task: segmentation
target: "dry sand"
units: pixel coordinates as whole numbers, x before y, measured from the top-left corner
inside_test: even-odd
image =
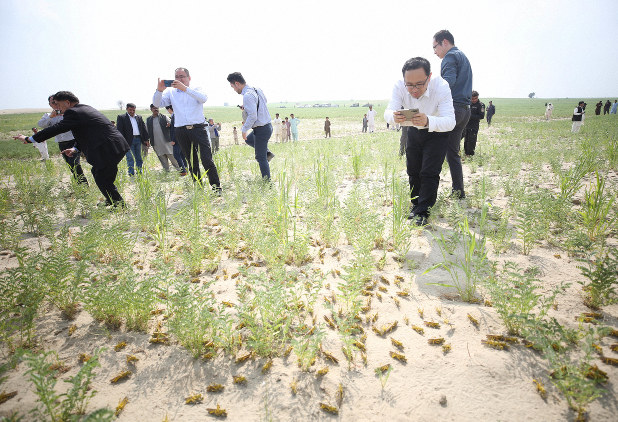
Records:
[[[195,359],[182,346],[149,344],[150,334],[108,330],[82,310],[74,321],[64,320],[57,310],[49,309],[38,319],[37,330],[45,349],[54,350],[70,369],[59,378],[66,379],[78,371],[78,355],[106,346],[93,384],[97,393],[89,406],[90,410],[102,407],[113,409],[126,396],[129,401],[118,420],[127,421],[179,421],[210,420],[206,410],[219,405],[227,410],[229,421],[277,420],[408,421],[554,421],[573,420],[575,416],[562,396],[549,381],[546,361],[536,352],[521,345],[514,345],[507,351],[494,350],[480,343],[487,334],[507,334],[494,308],[454,300],[454,290],[428,284],[448,280],[445,272],[436,271],[423,275],[425,270],[441,259],[431,236],[449,228],[446,221],[439,219],[432,229],[415,232],[408,256],[419,264],[416,269],[401,268],[389,252],[384,270],[375,272],[378,285],[386,288],[381,301],[374,297],[369,315],[378,312],[377,326],[397,321],[398,327],[383,338],[372,332],[370,324],[362,324],[367,334],[367,366],[363,364],[359,353],[349,365],[343,354],[338,333],[328,328],[322,346],[339,360],[337,365],[321,356],[309,372],[300,372],[293,353],[288,357],[277,357],[268,373],[262,375],[263,358],[236,364],[233,357],[219,352],[214,359],[206,361]],[[542,244],[525,257],[516,245],[499,257],[499,261],[512,260],[523,266],[538,266],[547,291],[562,281],[572,285],[558,300],[550,315],[569,326],[576,326],[575,316],[588,310],[583,304],[578,280],[583,279],[575,261],[561,251]],[[13,411],[24,412],[33,407],[35,400],[32,386],[24,377],[25,363],[20,363],[1,387],[7,391],[17,391],[18,395],[0,406],[0,415],[8,415]],[[337,247],[340,256],[332,257],[336,248],[327,248],[323,264],[319,258],[317,246],[310,249],[314,261],[309,265],[328,275],[319,297],[329,296],[340,280],[333,271],[347,265],[351,257],[351,247],[342,241]],[[595,360],[596,364],[610,375],[605,394],[590,405],[591,421],[618,421],[618,404],[615,386],[618,369]],[[234,273],[241,261],[224,256],[216,273],[199,276],[203,280],[217,279],[215,287],[219,299],[237,303],[235,281],[224,275]],[[344,394],[337,417],[321,411],[319,403],[337,405],[336,391],[340,383]],[[604,323],[618,329],[618,304],[603,308]],[[401,299],[399,308],[395,303],[397,289],[393,282],[396,276],[402,277],[411,297]],[[389,352],[398,350],[391,344],[391,337],[402,342],[407,364],[391,359]],[[134,373],[128,380],[114,385],[109,380],[127,367]],[[381,380],[373,371],[386,363],[394,367],[387,380]],[[443,337],[452,350],[445,354],[441,347],[428,344],[428,338]],[[185,405],[183,399],[193,393],[203,393],[203,404]],[[608,346],[618,339],[606,337],[601,345],[606,356],[618,357]],[[537,392],[532,379],[541,380],[549,394],[545,401]],[[206,393],[206,387],[215,383],[225,385],[222,393]],[[232,375],[245,375],[248,384],[240,386],[233,384]],[[14,257],[0,254],[0,266],[12,265]],[[113,346],[123,340],[128,344],[126,349],[115,353]],[[126,357],[130,353],[140,358],[134,365],[127,365]],[[434,329],[424,326],[424,321],[440,322],[440,328]],[[329,366],[329,373],[320,378],[315,371]],[[415,332],[410,325],[423,326],[424,336]],[[468,318],[472,314],[480,323],[477,329]],[[450,186],[448,175],[441,183],[441,189]],[[289,384],[296,381],[298,393],[294,395]],[[475,176],[465,167],[467,183]],[[71,336],[67,332],[72,323],[78,327]],[[345,181],[339,191],[344,192],[352,181]],[[318,321],[322,321],[325,309],[317,311]],[[419,309],[424,310],[424,320],[419,315]],[[60,381],[58,388],[67,388]]]

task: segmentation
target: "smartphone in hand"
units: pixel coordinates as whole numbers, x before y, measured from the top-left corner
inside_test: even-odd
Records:
[[[174,80],[163,80],[165,88],[166,87],[171,87]]]

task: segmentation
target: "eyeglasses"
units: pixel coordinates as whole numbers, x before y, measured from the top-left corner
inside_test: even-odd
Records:
[[[440,44],[441,43],[438,43],[434,45],[433,46],[434,51]]]
[[[419,90],[426,84],[428,79],[429,79],[429,76],[427,76],[427,78],[422,83],[410,84],[406,83],[405,85],[407,89],[415,89]]]
[[[189,76],[183,75],[175,75],[175,79],[184,79],[188,77]]]

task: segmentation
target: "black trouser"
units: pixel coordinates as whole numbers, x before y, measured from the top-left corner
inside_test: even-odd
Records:
[[[408,127],[408,139],[406,147],[407,171],[409,178],[413,208],[412,212],[416,215],[428,216],[430,208],[435,204],[439,185],[441,168],[444,161],[451,132],[429,132],[426,130],[420,130],[414,127]]]
[[[118,164],[112,162],[103,167],[92,167],[92,172],[95,182],[106,200],[106,205],[116,205],[124,200],[114,184],[118,170]]]
[[[493,114],[487,114],[487,120],[488,126],[491,125],[491,119],[492,121]]]
[[[65,161],[68,165],[75,179],[79,183],[89,184],[86,178],[83,173],[83,170],[80,164],[80,153],[78,153],[69,158],[66,154],[61,154]],[[58,144],[60,152],[67,149],[71,148],[75,146],[75,140],[60,142]]]
[[[460,154],[460,145],[463,132],[467,125],[471,113],[469,105],[453,103],[456,121],[456,124],[453,130],[449,134],[449,138],[446,157],[448,162],[449,167],[452,180],[452,192],[459,192],[460,197],[464,197],[465,195],[463,183],[463,173]]]
[[[220,188],[220,182],[217,170],[213,160],[212,153],[209,141],[207,129],[204,124],[195,125],[190,129],[184,126],[175,128],[175,135],[178,142],[187,161],[188,168],[195,180],[201,180],[201,174],[198,157],[198,146],[203,167],[207,173],[210,185],[216,188]]]
[[[464,140],[464,151],[466,155],[471,156],[475,154],[475,149],[477,141],[477,137],[479,128],[479,122],[477,121],[470,120],[467,127],[463,134]]]

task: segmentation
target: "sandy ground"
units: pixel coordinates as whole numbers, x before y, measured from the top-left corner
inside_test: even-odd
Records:
[[[385,290],[380,301],[374,297],[368,316],[378,312],[377,326],[398,321],[398,326],[391,334],[381,337],[372,332],[370,324],[362,324],[367,334],[367,365],[356,355],[353,363],[348,364],[343,354],[338,334],[329,328],[322,347],[338,359],[337,365],[321,356],[308,372],[299,371],[294,354],[275,358],[271,369],[265,374],[260,370],[267,359],[253,359],[237,365],[232,357],[221,352],[212,360],[194,359],[188,351],[176,344],[156,345],[149,343],[150,334],[108,330],[82,310],[74,321],[64,320],[56,310],[48,309],[38,320],[37,329],[46,350],[57,350],[60,359],[70,368],[60,379],[65,379],[79,371],[79,353],[90,353],[98,347],[105,347],[93,386],[97,392],[88,409],[103,407],[113,409],[126,396],[129,401],[118,421],[195,421],[211,419],[206,409],[219,405],[227,410],[229,421],[275,420],[410,421],[553,421],[574,420],[575,415],[549,380],[546,361],[536,352],[519,344],[506,351],[492,350],[481,343],[487,334],[507,334],[494,308],[454,300],[454,290],[429,284],[448,280],[445,272],[436,271],[423,275],[424,271],[442,258],[431,236],[449,228],[444,220],[439,219],[431,230],[415,231],[407,258],[417,261],[417,268],[400,267],[389,252],[385,268],[373,277]],[[563,251],[542,245],[524,257],[515,245],[498,259],[516,261],[523,266],[538,266],[547,291],[561,282],[571,282],[571,287],[559,299],[550,314],[564,324],[575,326],[574,316],[589,310],[583,304],[578,280],[583,279],[575,261]],[[330,296],[340,280],[333,271],[347,265],[352,255],[350,246],[342,241],[334,248],[326,248],[324,263],[319,259],[317,246],[310,249],[314,261],[308,265],[328,274],[319,297]],[[17,392],[17,396],[0,405],[0,416],[16,411],[25,412],[33,407],[36,398],[32,386],[24,377],[25,363],[8,373],[8,379],[0,388]],[[616,421],[618,413],[618,403],[615,384],[618,369],[595,359],[594,363],[610,375],[604,395],[590,405],[590,419],[596,421]],[[241,261],[224,256],[217,273],[200,275],[201,280],[217,280],[215,287],[219,300],[236,301],[235,280],[223,276],[236,271]],[[618,329],[618,304],[603,308],[603,323]],[[344,393],[337,416],[321,411],[320,403],[338,405],[337,390],[340,383]],[[391,344],[391,337],[401,342],[407,363],[394,360],[388,353],[398,350]],[[618,354],[609,349],[618,339],[606,336],[601,345],[606,356],[618,358]],[[403,287],[409,289],[410,298],[398,298],[395,276],[404,277]],[[124,368],[134,372],[125,382],[111,384],[109,380]],[[389,363],[394,368],[386,380],[376,377],[374,369]],[[445,354],[441,347],[428,344],[428,338],[443,337],[452,350]],[[203,404],[186,405],[183,400],[192,393],[203,393]],[[532,379],[541,380],[549,394],[545,401],[537,392]],[[11,265],[15,258],[8,253],[0,253],[0,266]],[[225,386],[221,393],[206,393],[206,387],[214,382]],[[232,375],[244,375],[247,379],[246,385],[234,385]],[[113,346],[123,340],[129,345],[123,350],[115,353]],[[433,329],[423,325],[425,321],[439,322],[441,328]],[[126,363],[128,353],[140,359],[133,366]],[[441,189],[451,186],[448,174],[441,182]],[[468,313],[480,322],[478,329],[469,321]],[[320,378],[315,373],[325,366],[330,370]],[[423,336],[414,331],[412,325],[424,327]],[[475,177],[464,165],[466,180]],[[338,189],[344,192],[352,182],[346,181]],[[289,388],[293,381],[297,383],[297,395]],[[73,323],[77,328],[71,336],[67,330]],[[322,308],[317,314],[319,322],[325,312]],[[29,246],[35,247],[36,239],[29,239]],[[60,381],[57,388],[67,388]]]

